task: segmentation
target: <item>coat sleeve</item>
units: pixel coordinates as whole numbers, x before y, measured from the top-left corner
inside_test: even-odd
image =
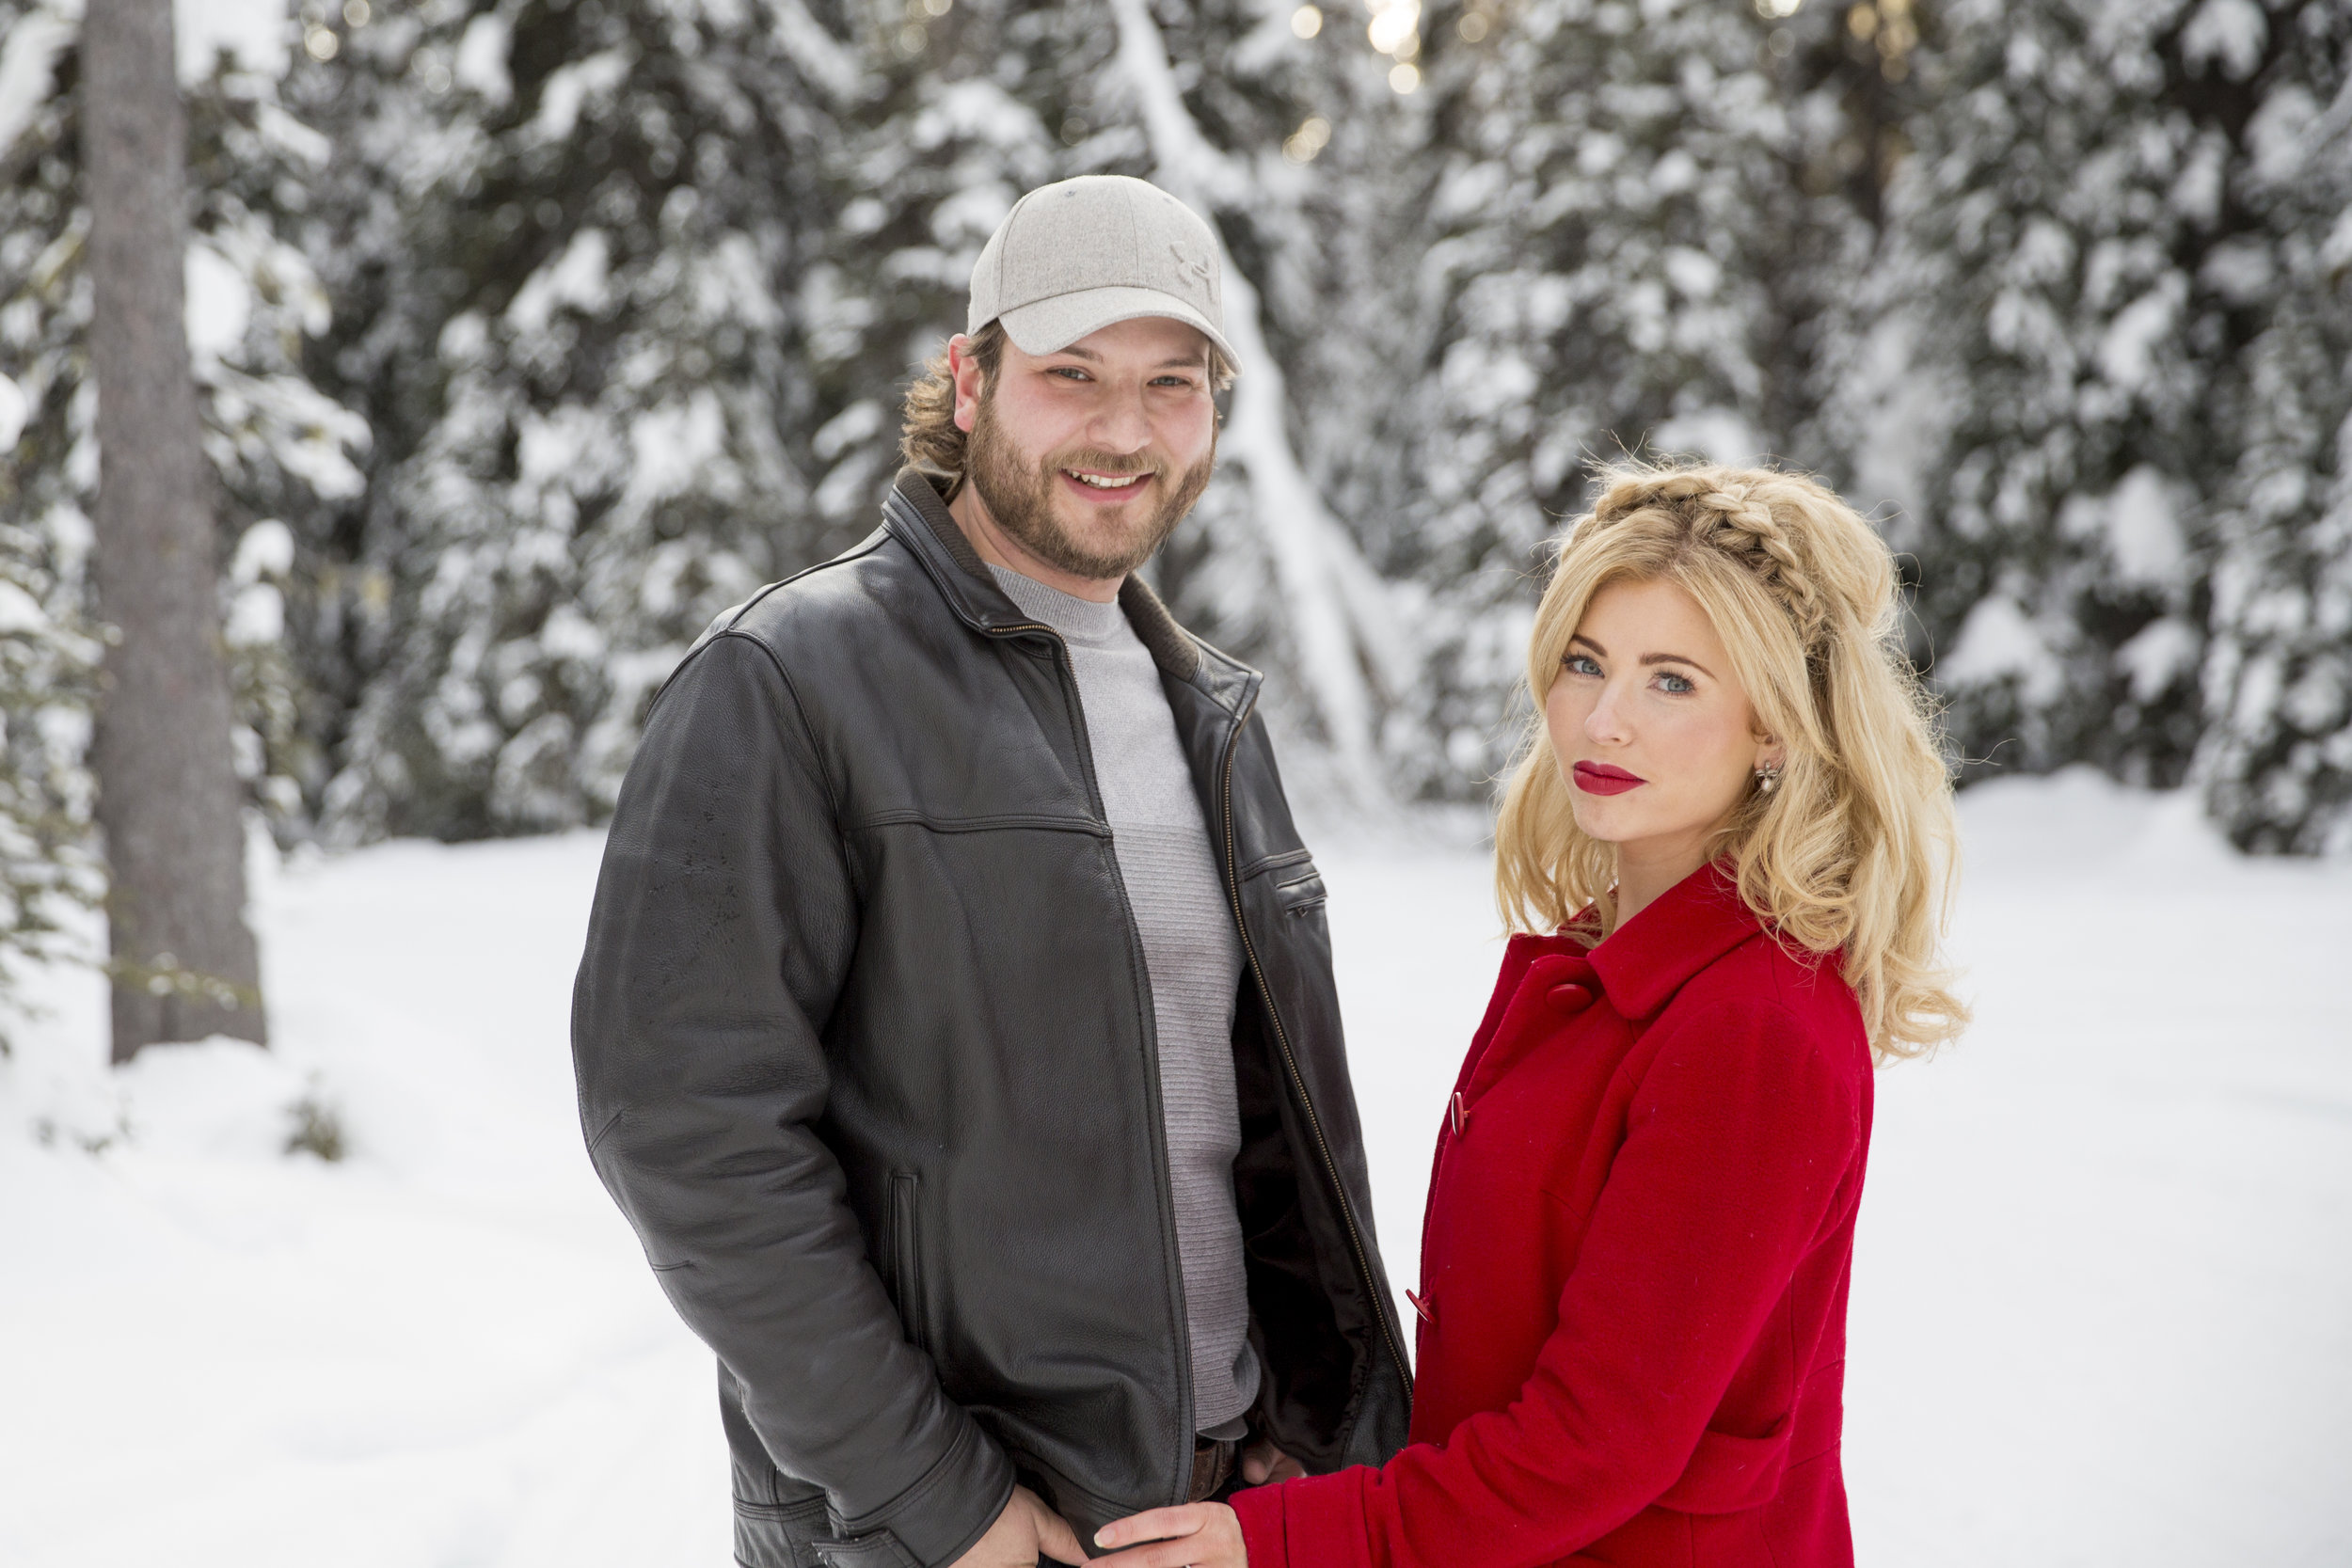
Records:
[[[868,1258],[839,1164],[817,1132],[830,1084],[820,1037],[856,948],[858,911],[823,768],[786,673],[763,642],[722,634],[696,651],[659,698],[616,805],[574,996],[573,1042],[582,1121],[595,1168],[635,1229],[671,1303],[740,1384],[746,1417],[781,1472],[825,1488],[838,1536],[877,1539],[856,1561],[896,1561],[888,1539],[923,1568],[955,1560],[1001,1513],[1014,1482],[1007,1457],[942,1390],[930,1361],[911,1344]]]
[[[1690,1465],[1713,1415],[1806,1252],[1833,1219],[1842,1184],[1861,1150],[1860,1095],[1854,1073],[1787,1013],[1769,1006],[1660,1021],[1662,1037],[1628,1106],[1628,1125],[1561,1299],[1558,1323],[1515,1402],[1464,1421],[1440,1444],[1413,1444],[1378,1470],[1366,1466],[1235,1495],[1252,1568],[1419,1568],[1467,1562],[1500,1568],[1551,1563],[1592,1544],[1669,1492]]]

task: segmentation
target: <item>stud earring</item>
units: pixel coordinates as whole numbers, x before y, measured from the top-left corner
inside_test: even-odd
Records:
[[[1781,765],[1758,766],[1754,772],[1759,793],[1768,794],[1773,791],[1782,770]]]

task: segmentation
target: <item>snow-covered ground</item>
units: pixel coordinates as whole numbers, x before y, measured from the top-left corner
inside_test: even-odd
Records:
[[[725,1471],[707,1357],[675,1322],[579,1148],[564,1036],[567,994],[599,845],[581,835],[453,849],[407,843],[274,871],[257,893],[278,1049],[268,1056],[230,1043],[155,1052],[109,1079],[97,987],[86,972],[45,984],[51,1017],[22,1027],[0,1086],[0,1564],[216,1568],[663,1568],[726,1561]],[[1853,1300],[1848,1472],[1865,1564],[2344,1565],[2352,1549],[2352,866],[2244,863],[2218,849],[2183,800],[2129,794],[2080,774],[1978,789],[1963,802],[1973,861],[1958,934],[1979,1023],[1956,1051],[1885,1073]],[[1427,838],[1322,845],[1386,1253],[1409,1283],[1429,1139],[1498,955],[1481,856]],[[279,1152],[302,1099],[337,1110],[351,1153],[340,1165]]]

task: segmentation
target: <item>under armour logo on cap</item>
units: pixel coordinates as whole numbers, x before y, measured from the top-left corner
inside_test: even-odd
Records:
[[[977,333],[993,321],[1001,321],[1013,342],[1028,354],[1050,354],[1114,323],[1152,316],[1182,321],[1202,332],[1230,359],[1235,356],[1223,335],[1218,240],[1207,222],[1171,196],[1144,181],[1120,176],[1085,176],[1040,188],[1022,198],[989,240],[974,269],[967,331]]]

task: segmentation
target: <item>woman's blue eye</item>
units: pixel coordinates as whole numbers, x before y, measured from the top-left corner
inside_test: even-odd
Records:
[[[1681,694],[1695,690],[1694,684],[1686,677],[1672,672],[1661,672],[1660,677],[1662,689],[1673,694]]]
[[[1568,654],[1564,660],[1565,667],[1571,672],[1580,674],[1599,675],[1601,673],[1597,663],[1587,656],[1577,654]]]

